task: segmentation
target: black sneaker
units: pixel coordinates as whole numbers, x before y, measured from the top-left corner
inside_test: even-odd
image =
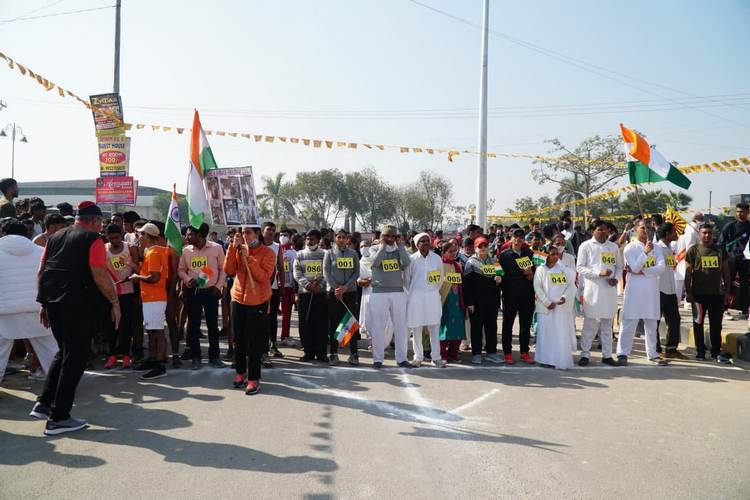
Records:
[[[426,360],[431,361],[432,359],[431,355],[431,351],[424,351],[424,360]]]
[[[414,365],[413,365],[407,361],[403,361],[399,363],[398,362],[398,367],[403,368],[414,368]]]
[[[191,370],[200,370],[202,367],[202,362],[201,358],[193,358],[191,361]]]
[[[329,357],[327,355],[323,354],[324,355],[317,355],[316,358],[317,359],[322,362],[325,363],[329,363],[330,361]]]
[[[167,371],[163,366],[159,366],[142,375],[140,378],[144,380],[151,380],[161,378],[167,376]]]
[[[230,362],[234,360],[235,351],[234,346],[230,346],[227,351],[223,358],[224,361],[230,361]]]
[[[273,368],[273,365],[270,359],[267,354],[263,354],[261,360],[263,367],[268,369]]]
[[[57,422],[52,420],[48,420],[45,427],[44,434],[48,436],[57,435],[77,431],[86,428],[88,425],[87,421],[69,417],[68,419]]]
[[[182,362],[179,355],[174,355],[172,356],[172,360],[171,367],[174,369],[181,368],[182,366]]]
[[[705,361],[706,359],[706,353],[704,352],[698,352],[695,357],[696,360],[701,361]]]
[[[49,419],[51,412],[51,408],[37,401],[29,414],[32,417],[39,419]]]
[[[374,370],[375,369],[380,369],[383,367],[383,363],[381,362],[374,362],[372,366]]]
[[[305,362],[310,362],[315,360],[315,356],[310,354],[304,354],[300,359],[300,361]]]
[[[227,367],[227,365],[219,358],[215,358],[217,359],[210,360],[209,364],[214,368],[222,369]]]
[[[185,349],[180,357],[180,359],[184,361],[191,360],[192,358],[192,354],[190,350],[189,349]]]
[[[334,366],[338,365],[339,361],[339,359],[338,354],[331,354],[331,355],[329,358],[329,364],[332,366]]]
[[[582,357],[579,359],[578,366],[584,367],[589,365],[589,358],[587,357]]]
[[[134,371],[145,371],[152,370],[158,367],[158,363],[153,359],[146,359],[135,365],[133,368]]]
[[[284,357],[283,353],[279,350],[275,344],[273,344],[270,349],[270,351],[272,354],[274,358],[282,358]]]
[[[359,359],[358,354],[353,354],[349,356],[348,360],[348,364],[349,364],[352,366],[358,366],[359,364]]]
[[[620,366],[619,365],[619,363],[612,358],[611,357],[609,358],[603,358],[602,360],[602,364],[608,365],[614,367]]]
[[[618,356],[618,366],[628,366],[628,357],[623,355],[619,355],[621,356]]]
[[[727,354],[723,353],[721,353],[715,357],[716,361],[716,362],[722,364],[732,364],[731,356]]]

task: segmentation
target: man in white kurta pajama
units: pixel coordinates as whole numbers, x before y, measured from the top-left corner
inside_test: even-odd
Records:
[[[583,306],[584,320],[581,338],[581,356],[578,366],[588,366],[592,342],[598,330],[602,348],[602,363],[612,366],[617,366],[617,362],[612,359],[612,324],[617,308],[617,289],[618,277],[622,275],[622,257],[616,244],[608,240],[608,224],[601,220],[594,223],[593,237],[580,245],[576,269],[579,275],[579,280],[583,280]]]
[[[619,364],[626,367],[632,347],[638,320],[643,319],[646,341],[646,350],[648,358],[653,362],[662,365],[667,363],[659,358],[656,348],[657,324],[661,314],[660,306],[659,283],[660,275],[664,272],[665,262],[663,253],[657,250],[649,239],[645,221],[641,220],[637,224],[635,228],[637,239],[628,244],[624,250],[624,260],[627,272],[621,320],[620,335],[618,341],[617,352]]]
[[[439,332],[442,313],[442,303],[439,292],[444,278],[442,259],[435,253],[431,251],[430,236],[426,233],[420,233],[413,238],[418,251],[410,256],[411,263],[407,270],[408,295],[407,312],[407,324],[412,332],[413,338],[414,359],[412,363],[415,367],[419,367],[424,358],[422,331],[424,326],[429,332],[431,347],[431,357],[436,367],[446,367],[441,358]]]

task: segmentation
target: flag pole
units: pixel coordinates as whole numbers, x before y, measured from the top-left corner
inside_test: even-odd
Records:
[[[640,196],[640,193],[637,184],[634,184],[635,192],[639,209],[640,215],[642,218],[644,215],[644,213]]]

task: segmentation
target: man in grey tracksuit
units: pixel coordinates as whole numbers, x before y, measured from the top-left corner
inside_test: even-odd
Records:
[[[358,253],[349,247],[350,237],[346,230],[341,229],[337,232],[335,244],[326,252],[323,262],[323,270],[327,288],[330,340],[330,365],[338,364],[338,352],[337,327],[349,311],[358,321],[359,311],[359,303],[356,283],[360,272]],[[358,347],[359,331],[349,340],[350,352],[348,363],[355,366],[359,364],[358,357]]]
[[[367,316],[368,320],[368,330],[372,337],[373,368],[382,368],[385,346],[389,344],[391,339],[385,338],[388,319],[392,321],[395,337],[395,357],[399,367],[412,368],[411,364],[407,361],[408,335],[406,312],[407,297],[404,288],[404,271],[410,264],[410,257],[401,241],[397,242],[397,231],[394,225],[385,225],[381,233],[381,243],[373,253],[371,248],[372,264],[372,289]]]
[[[325,362],[329,362],[327,355],[328,319],[326,296],[326,286],[323,269],[324,250],[319,248],[320,232],[316,230],[310,230],[306,236],[306,248],[298,252],[294,264],[293,275],[299,286],[299,328],[303,341],[304,355],[300,360],[305,361],[312,361],[316,359]]]

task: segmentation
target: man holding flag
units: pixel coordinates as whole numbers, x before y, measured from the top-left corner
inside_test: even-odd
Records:
[[[350,236],[346,230],[341,229],[337,232],[335,245],[325,253],[323,261],[323,269],[327,290],[329,325],[331,330],[329,363],[333,365],[338,364],[338,347],[350,344],[349,364],[355,366],[359,365],[358,352],[358,321],[359,304],[356,283],[360,273],[360,267],[358,255],[353,249],[349,248]]]

